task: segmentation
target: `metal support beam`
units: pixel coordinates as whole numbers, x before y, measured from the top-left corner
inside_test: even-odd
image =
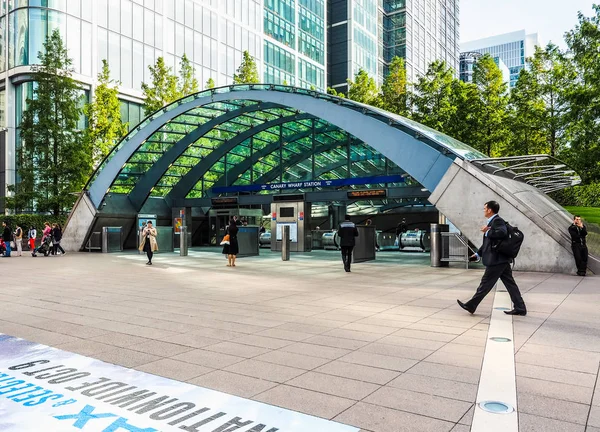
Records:
[[[242,108],[230,111],[209,121],[198,127],[193,131],[181,139],[166,152],[163,155],[144,175],[137,183],[129,195],[130,200],[133,206],[139,210],[143,205],[153,188],[176,160],[191,145],[215,127],[219,125],[242,115],[271,108],[276,108],[280,106],[272,103],[260,103],[242,107]]]
[[[167,201],[180,198],[185,198],[197,183],[213,165],[219,161],[224,155],[235,148],[235,147],[256,134],[261,130],[265,130],[289,122],[312,118],[312,115],[304,113],[294,115],[280,118],[266,122],[259,126],[248,130],[225,142],[215,149],[195,166],[184,176],[180,180],[169,193],[166,197]]]

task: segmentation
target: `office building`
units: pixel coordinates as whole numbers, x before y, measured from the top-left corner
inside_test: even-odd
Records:
[[[472,82],[473,80],[474,64],[484,55],[478,52],[464,52],[460,54],[459,67],[459,79],[465,82]],[[502,60],[500,57],[494,57],[494,60],[501,72],[503,77],[503,81],[510,87],[510,70]]]
[[[326,62],[326,16],[324,0],[57,0],[16,0],[0,2],[0,126],[4,131],[0,136],[2,146],[0,162],[0,198],[7,193],[7,185],[18,183],[18,171],[15,160],[16,150],[19,146],[19,127],[26,100],[32,97],[31,65],[39,63],[38,55],[48,34],[59,28],[73,62],[74,77],[81,85],[88,97],[93,91],[103,58],[108,60],[112,78],[121,82],[119,96],[122,102],[122,120],[134,127],[143,117],[141,83],[150,81],[149,67],[161,56],[176,73],[182,57],[185,53],[195,68],[195,74],[201,86],[211,77],[218,86],[232,83],[233,75],[241,62],[243,51],[247,50],[256,59],[259,72],[265,82],[294,85],[325,90]]]
[[[525,30],[513,32],[477,40],[463,43],[460,44],[461,52],[466,53],[471,53],[475,52],[483,54],[488,53],[494,57],[499,57],[509,69],[510,75],[510,88],[514,87],[520,72],[526,65],[526,59],[534,54],[536,45],[539,45],[539,38],[537,33],[527,34]]]
[[[458,70],[459,48],[458,44],[459,20],[459,9],[458,0],[330,0],[328,14],[329,35],[328,40],[328,85],[343,93],[347,88],[346,79],[352,79],[359,69],[365,69],[380,85],[388,72],[389,65],[395,56],[405,58],[408,80],[415,81],[421,75],[425,73],[429,64],[435,60],[445,60],[454,70]]]

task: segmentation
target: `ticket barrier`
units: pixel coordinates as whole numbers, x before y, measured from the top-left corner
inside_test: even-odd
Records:
[[[400,250],[419,250],[423,252],[429,251],[431,248],[431,235],[427,231],[423,230],[415,230],[413,231],[409,231],[402,233],[399,239],[399,246]]]
[[[259,226],[240,226],[237,236],[238,241],[239,249],[238,257],[259,256]]]
[[[338,250],[340,249],[339,242],[339,237],[337,233],[338,232],[327,232],[322,235],[322,241],[323,249],[328,250]]]
[[[356,242],[353,253],[353,262],[363,262],[377,259],[376,258],[376,231],[374,226],[359,226],[357,228],[359,234],[356,238]]]
[[[323,240],[323,236],[325,233],[329,233],[332,231],[320,230],[313,230],[311,231],[312,243],[312,249],[324,249]]]
[[[389,250],[398,250],[398,239],[395,233],[385,233],[377,230],[377,243],[378,249],[382,251]]]

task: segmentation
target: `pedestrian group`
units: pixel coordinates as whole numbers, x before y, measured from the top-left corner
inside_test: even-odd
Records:
[[[23,240],[26,234],[26,243],[33,257],[36,257],[39,252],[46,256],[51,255],[58,256],[59,252],[63,255],[67,254],[60,244],[62,237],[62,226],[58,223],[51,224],[45,221],[41,245],[36,249],[37,230],[32,224],[27,233],[25,233],[22,227],[17,225],[13,232],[8,222],[4,221],[2,224],[3,228],[0,246],[0,252],[6,257],[12,257],[14,252],[15,256],[22,256],[23,248]]]

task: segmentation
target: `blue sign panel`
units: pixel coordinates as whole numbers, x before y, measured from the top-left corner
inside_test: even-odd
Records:
[[[391,183],[397,183],[404,182],[404,177],[400,175],[391,175],[387,176],[377,176],[329,180],[316,180],[296,182],[261,184],[219,187],[212,188],[212,192],[216,194],[244,192],[254,192],[268,190],[291,190],[318,187],[338,187],[356,185]]]

